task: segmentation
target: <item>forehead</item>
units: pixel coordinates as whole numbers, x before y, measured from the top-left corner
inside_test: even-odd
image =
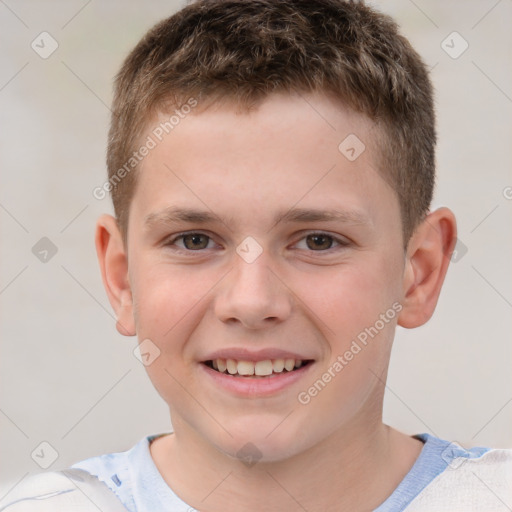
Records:
[[[241,109],[234,104],[220,103],[201,109],[161,113],[150,124],[145,136],[154,140],[154,147],[141,163],[133,207],[137,212],[137,217],[152,220],[176,207],[192,207],[220,218],[230,219],[230,223],[264,221],[273,222],[293,206],[340,211],[348,218],[372,221],[382,215],[382,209],[395,209],[399,207],[394,192],[381,177],[379,167],[379,151],[375,143],[375,127],[370,120],[323,96],[317,95],[277,95],[267,98],[253,110]]]

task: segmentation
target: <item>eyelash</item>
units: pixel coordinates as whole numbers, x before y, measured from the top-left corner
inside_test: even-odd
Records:
[[[309,236],[319,235],[327,238],[338,244],[338,247],[331,247],[327,249],[317,251],[305,249],[307,252],[316,253],[331,253],[336,250],[346,247],[350,245],[348,241],[323,232],[312,231],[305,234],[299,241],[306,239]],[[166,247],[170,247],[178,240],[190,235],[201,235],[207,237],[209,241],[213,241],[211,236],[205,233],[194,231],[180,233],[165,241],[163,245]],[[205,251],[208,249],[201,249],[193,250],[179,247],[177,248],[173,248],[174,251],[181,253],[200,253]]]

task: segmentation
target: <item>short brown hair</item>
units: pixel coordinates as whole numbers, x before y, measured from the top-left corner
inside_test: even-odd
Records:
[[[129,208],[136,184],[136,168],[119,179],[119,172],[131,157],[154,114],[183,104],[192,97],[201,100],[230,99],[247,106],[263,99],[273,92],[324,92],[332,95],[346,106],[367,116],[380,127],[383,174],[396,191],[400,204],[405,245],[414,229],[428,211],[432,197],[435,178],[435,149],[436,137],[432,87],[426,66],[406,38],[400,35],[396,24],[391,18],[367,6],[363,2],[334,0],[198,0],[154,26],[129,54],[116,78],[107,156],[107,164],[115,213],[122,232],[126,238]]]

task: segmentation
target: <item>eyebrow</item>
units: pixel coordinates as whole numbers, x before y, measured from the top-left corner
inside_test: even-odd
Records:
[[[312,208],[293,208],[288,210],[279,212],[275,215],[273,227],[278,224],[283,223],[297,223],[318,222],[337,221],[349,224],[362,225],[369,225],[373,224],[368,215],[356,210],[316,209]],[[149,230],[159,224],[170,224],[180,222],[195,224],[220,223],[228,225],[233,221],[233,218],[227,219],[223,219],[209,211],[190,208],[176,207],[168,207],[161,211],[148,214],[144,221],[144,227]]]

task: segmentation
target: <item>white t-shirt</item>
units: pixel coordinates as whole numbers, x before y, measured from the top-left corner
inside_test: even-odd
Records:
[[[394,491],[374,512],[501,512],[512,511],[512,450],[477,447],[467,450],[455,444],[425,433],[414,436],[424,442],[424,446],[414,465]],[[182,501],[164,481],[151,456],[149,448],[151,440],[166,434],[158,434],[144,437],[133,447],[127,451],[96,456],[74,464],[72,468],[85,470],[105,483],[129,512],[194,512],[194,508]],[[0,503],[0,511],[12,512],[3,499]],[[28,512],[40,508],[26,508]],[[21,509],[11,508],[13,512]]]

